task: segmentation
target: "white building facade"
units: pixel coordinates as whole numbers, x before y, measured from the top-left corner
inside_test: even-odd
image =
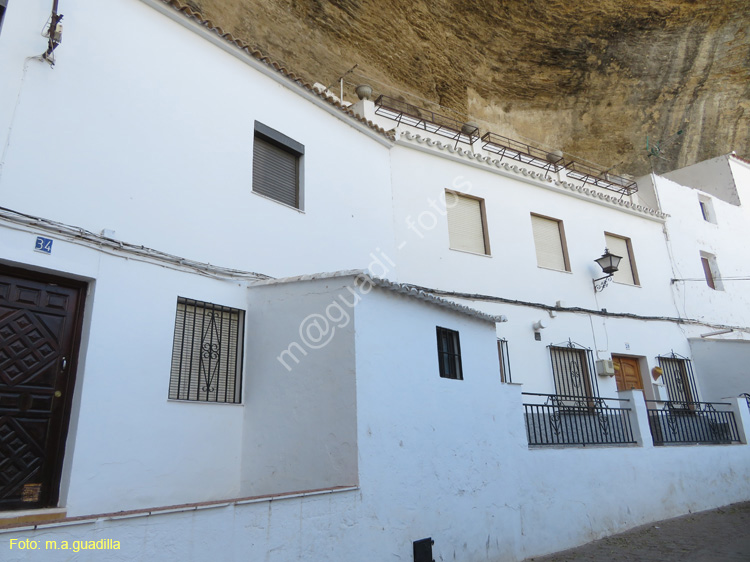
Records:
[[[61,0],[65,38],[39,36],[52,7],[47,0],[8,1],[0,28],[2,158],[0,174],[0,547],[3,560],[45,559],[51,549],[108,548],[114,559],[386,560],[401,559],[517,560],[569,547],[643,523],[750,498],[749,409],[739,394],[750,390],[746,369],[750,323],[746,239],[750,193],[750,164],[731,155],[665,177],[615,178],[479,131],[379,99],[345,106],[318,93],[280,65],[225,35],[174,0]],[[594,262],[606,248],[623,259],[612,280]],[[97,559],[102,553],[87,549],[79,559]]]

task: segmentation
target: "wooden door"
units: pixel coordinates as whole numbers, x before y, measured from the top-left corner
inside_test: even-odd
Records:
[[[0,266],[0,510],[25,509],[54,506],[58,500],[62,457],[67,431],[83,303],[83,284]]]
[[[630,357],[613,355],[612,358],[614,364],[617,387],[618,391],[622,390],[643,389],[643,386],[638,359]]]

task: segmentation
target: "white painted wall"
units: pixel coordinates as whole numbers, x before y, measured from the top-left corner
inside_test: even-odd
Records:
[[[201,560],[219,557],[224,560],[264,559],[270,562],[411,559],[412,541],[432,536],[435,560],[518,560],[565,548],[661,518],[706,509],[750,498],[750,450],[747,445],[653,447],[647,437],[641,447],[527,449],[519,385],[500,385],[496,365],[494,325],[381,289],[372,289],[355,308],[355,329],[360,489],[309,497],[224,504],[213,508],[125,519],[103,518],[70,526],[51,526],[37,531],[21,530],[0,533],[0,556],[9,561],[48,559],[50,551],[9,551],[9,538],[68,541],[107,538],[121,541],[121,550],[105,553],[112,559],[144,559],[156,555],[165,560]],[[439,378],[435,337],[436,324],[460,331],[464,381]],[[642,404],[636,408],[641,435],[649,436]],[[79,554],[81,560],[99,559],[103,552],[92,551]],[[624,394],[638,405],[637,391]],[[746,424],[750,414],[742,412]]]
[[[701,381],[704,392],[704,399],[710,401],[721,401],[728,397],[735,397],[743,393],[750,393],[750,340],[731,340],[692,338],[690,342],[691,353],[695,366],[704,374]]]
[[[3,264],[36,268],[89,281],[90,291],[86,298],[86,316],[61,489],[61,501],[71,516],[157,505],[168,505],[238,494],[243,405],[184,403],[167,400],[177,296],[247,309],[246,292],[238,283],[221,281],[136,261],[113,257],[60,240],[54,242],[51,256],[33,252],[35,234],[2,228],[0,236],[4,250]]]
[[[65,15],[63,44],[56,50],[56,68],[29,58],[44,51],[45,41],[39,36],[52,4],[46,0],[29,0],[10,4],[0,39],[0,73],[3,77],[0,138],[3,148],[0,182],[0,206],[79,226],[98,233],[103,229],[115,230],[118,239],[155,248],[192,259],[280,276],[367,266],[369,252],[390,242],[381,234],[391,229],[388,148],[354,128],[349,118],[283,77],[280,81],[267,76],[145,4],[134,0],[65,0],[59,10]],[[305,145],[305,210],[304,214],[252,193],[252,144],[255,119]],[[315,99],[328,109],[318,107],[309,101]],[[257,67],[269,68],[252,58]]]
[[[727,202],[706,192],[679,185],[663,177],[657,177],[657,185],[664,210],[671,215],[667,223],[668,239],[667,243],[672,265],[672,277],[683,280],[672,283],[673,301],[681,316],[716,324],[744,327],[746,331],[736,330],[731,337],[745,339],[749,337],[747,330],[750,326],[750,286],[748,281],[727,279],[721,282],[724,290],[713,290],[706,283],[701,260],[701,252],[715,256],[720,274],[722,278],[749,277],[746,242],[750,234],[750,213],[746,204],[742,205]],[[716,219],[716,224],[703,219],[699,203],[699,196],[710,197]],[[737,193],[747,193],[745,199],[750,200],[750,174],[737,173]],[[688,337],[695,337],[716,330],[708,327],[688,327],[686,329]],[[744,164],[738,163],[733,169],[739,172],[747,172]],[[714,161],[707,161],[708,169],[713,169]]]
[[[317,281],[261,285],[250,288],[248,302],[249,313],[243,447],[240,497],[358,484],[357,422],[355,372],[355,310],[346,304],[356,302],[346,287],[354,288],[352,277]],[[289,349],[299,361],[286,354]]]

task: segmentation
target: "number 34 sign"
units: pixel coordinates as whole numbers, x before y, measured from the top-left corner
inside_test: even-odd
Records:
[[[51,254],[52,250],[52,246],[53,240],[48,238],[42,237],[37,237],[34,250],[47,254]]]

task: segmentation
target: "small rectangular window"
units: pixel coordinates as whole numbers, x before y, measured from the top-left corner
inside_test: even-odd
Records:
[[[206,402],[241,403],[241,382],[244,324],[244,311],[214,304],[197,301],[180,297],[177,304],[169,390],[169,399]]]
[[[2,29],[2,27],[7,6],[7,0],[0,0],[0,32]]]
[[[458,332],[447,328],[437,327],[437,342],[440,377],[461,380],[463,379],[459,336]]]
[[[711,198],[703,195],[698,195],[700,209],[704,220],[713,224],[717,223],[714,212],[713,204]]]
[[[532,227],[537,259],[538,266],[545,268],[563,271],[570,271],[570,267],[565,239],[564,229],[562,221],[552,218],[534,214],[531,214]]]
[[[490,251],[486,228],[486,218],[484,200],[449,191],[445,192],[450,249],[453,249],[488,255]]]
[[[506,383],[511,383],[512,379],[511,370],[508,347],[508,343],[506,339],[498,339],[497,342],[500,367],[501,382]]]
[[[639,281],[635,264],[631,240],[628,238],[608,233],[605,233],[605,244],[612,254],[623,257],[618,266],[618,271],[614,273],[613,280],[616,282],[633,285],[639,285]]]
[[[302,162],[305,146],[279,132],[256,121],[253,149],[253,171],[252,188],[254,192],[265,196],[291,207],[302,209]]]
[[[705,252],[701,252],[701,262],[705,278],[708,286],[715,290],[723,290],[723,284],[721,281],[717,263],[716,257]]]

